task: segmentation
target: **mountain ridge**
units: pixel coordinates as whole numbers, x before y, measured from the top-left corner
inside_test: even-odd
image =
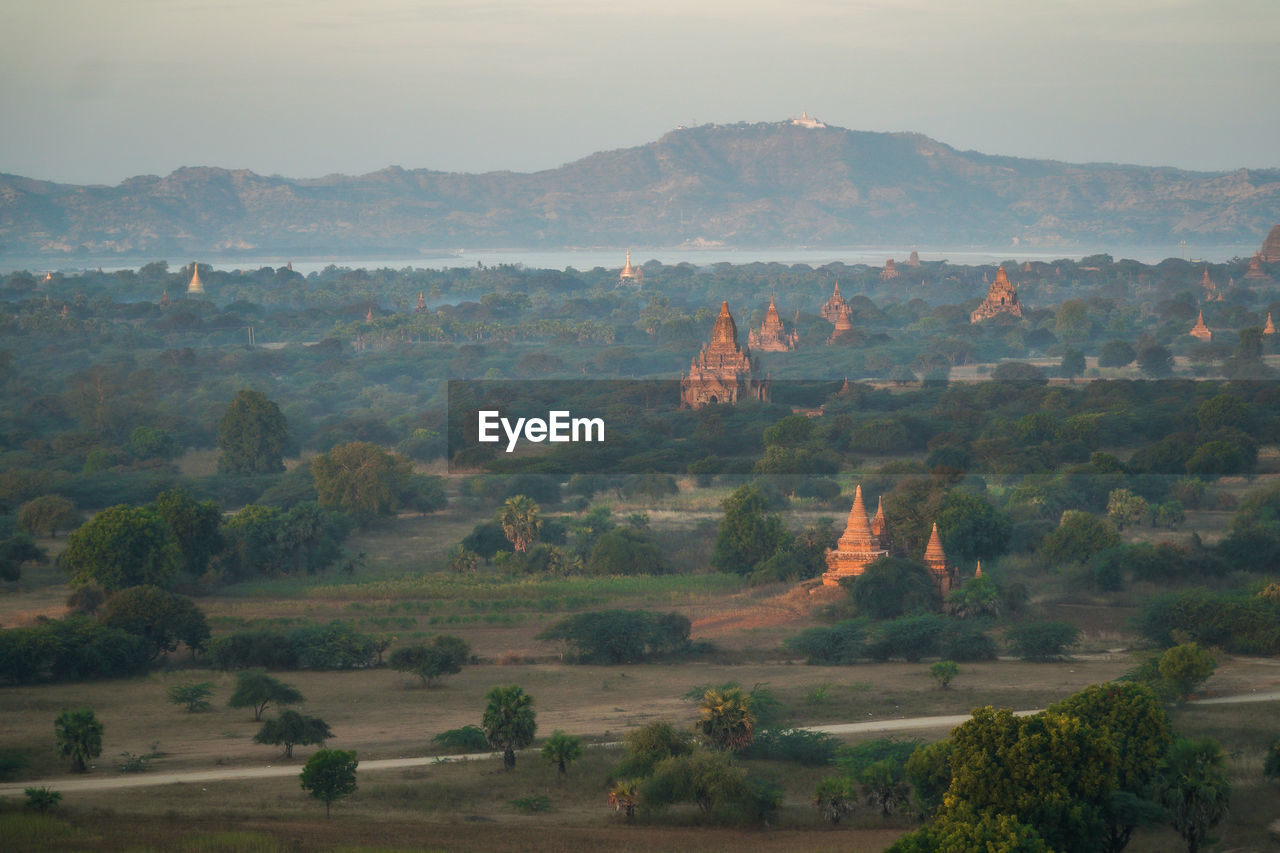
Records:
[[[1082,164],[962,151],[920,133],[797,127],[785,122],[679,128],[643,145],[595,153],[548,170],[465,173],[391,166],[361,175],[288,178],[214,166],[184,166],[165,176],[135,175],[116,185],[71,185],[0,173],[0,255],[62,256],[162,253],[201,254],[284,251],[300,256],[380,248],[410,253],[456,249],[715,244],[741,246],[968,245],[976,247],[1102,248],[1108,245],[1171,245],[1184,238],[1205,246],[1259,243],[1280,216],[1280,168],[1208,172],[1107,163]]]

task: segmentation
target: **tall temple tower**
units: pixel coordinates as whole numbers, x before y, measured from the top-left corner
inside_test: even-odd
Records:
[[[698,408],[710,404],[730,404],[749,399],[767,402],[769,398],[769,381],[758,377],[757,366],[750,356],[750,350],[739,345],[737,339],[737,328],[726,301],[722,303],[720,312],[713,326],[711,344],[706,346],[693,358],[689,372],[681,377],[681,408]]]
[[[991,283],[988,294],[982,303],[971,314],[971,325],[1004,314],[1019,318],[1023,316],[1022,307],[1018,300],[1016,290],[1010,281],[1003,266],[998,268],[995,280]]]
[[[644,280],[644,276],[643,269],[639,267],[634,267],[631,262],[631,254],[629,248],[626,253],[626,258],[624,266],[620,272],[617,287],[642,287]]]
[[[199,276],[198,263],[194,260],[191,265],[192,269],[192,275],[187,288],[187,294],[194,295],[204,294],[205,292],[203,284]]]
[[[829,322],[835,323],[839,317],[842,310],[848,311],[848,304],[842,297],[837,280],[834,284],[833,293],[820,310],[821,316]]]
[[[1190,336],[1195,337],[1207,343],[1211,341],[1212,337],[1212,331],[1204,324],[1203,312],[1201,309],[1196,323],[1188,333]]]
[[[772,296],[761,328],[758,332],[754,330],[749,331],[748,340],[749,347],[762,351],[771,352],[784,352],[794,350],[798,344],[798,332],[786,333],[774,300]]]
[[[865,508],[860,485],[855,488],[855,494],[845,530],[835,548],[826,552],[826,562],[828,569],[822,576],[823,586],[838,586],[842,578],[860,576],[872,561],[888,553],[873,530]],[[883,516],[878,512],[879,521],[883,524]]]
[[[953,587],[955,580],[955,569],[949,564],[942,545],[935,521],[922,561],[928,569],[934,585],[935,596],[943,602]]]

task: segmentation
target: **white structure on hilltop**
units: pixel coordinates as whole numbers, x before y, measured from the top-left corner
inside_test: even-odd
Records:
[[[815,118],[807,116],[807,112],[802,111],[801,117],[790,119],[790,125],[813,129],[827,128],[825,123]]]

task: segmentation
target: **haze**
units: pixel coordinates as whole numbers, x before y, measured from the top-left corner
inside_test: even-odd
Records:
[[[554,167],[600,150],[639,145],[685,123],[779,120],[806,111],[830,124],[862,130],[916,130],[955,146],[991,153],[1076,161],[1110,161],[1209,170],[1279,166],[1280,111],[1270,106],[1280,81],[1280,17],[1272,0],[1205,3],[1168,0],[1101,0],[1048,4],[995,0],[960,3],[899,0],[756,2],[433,0],[198,2],[191,0],[8,0],[0,11],[0,26],[10,37],[0,60],[0,171],[66,182],[112,184],[135,174],[164,174],[182,165],[211,165],[298,177],[369,172],[392,164],[449,171],[534,170]]]

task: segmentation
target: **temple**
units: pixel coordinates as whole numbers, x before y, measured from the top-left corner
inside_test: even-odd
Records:
[[[1212,338],[1212,333],[1204,323],[1203,312],[1201,309],[1196,323],[1188,334],[1205,342],[1210,342]]]
[[[193,261],[191,265],[192,269],[192,275],[186,291],[189,294],[204,294],[205,292],[202,282],[199,276],[198,267],[198,263]]]
[[[853,337],[853,329],[850,311],[847,305],[842,305],[835,321],[833,330],[826,343],[829,345],[834,344]]]
[[[855,490],[853,505],[850,511],[846,527],[835,548],[827,551],[825,556],[828,569],[822,576],[823,586],[838,586],[842,578],[860,576],[872,561],[888,553],[887,549],[883,547],[879,538],[874,532],[865,508],[860,485]],[[883,527],[883,515],[878,512],[877,517]]]
[[[732,404],[749,399],[767,402],[769,398],[769,381],[758,377],[757,367],[750,355],[750,350],[739,345],[737,339],[737,328],[726,301],[722,303],[720,311],[713,328],[711,343],[705,346],[692,361],[689,373],[681,377],[681,408],[698,408],[711,404]]]
[[[879,276],[881,281],[896,279],[899,274],[894,260],[891,258],[886,260],[885,265]]]
[[[841,295],[838,280],[834,286],[833,294],[822,307],[820,311],[821,316],[830,322],[835,323],[839,317],[842,309],[848,311],[848,305]]]
[[[1206,265],[1200,284],[1205,291],[1205,301],[1223,301],[1223,295],[1218,289],[1215,283],[1210,276],[1208,269]]]
[[[630,250],[627,250],[625,263],[620,272],[617,287],[639,287],[643,285],[644,279],[643,268],[632,266]]]
[[[751,330],[748,336],[748,346],[753,349],[768,352],[784,352],[794,350],[798,343],[798,334],[793,330],[790,334],[786,332],[776,307],[775,298],[771,296],[765,318],[759,331]]]
[[[1271,229],[1261,248],[1261,261],[1268,263],[1280,263],[1280,223]]]
[[[944,601],[952,589],[955,583],[955,569],[950,565],[943,549],[939,533],[935,521],[922,561],[929,571],[934,587],[935,595],[940,601]]]
[[[1245,281],[1262,281],[1270,279],[1267,273],[1261,267],[1262,260],[1260,251],[1255,251],[1244,277]]]
[[[825,123],[813,117],[808,116],[806,111],[802,111],[801,117],[790,119],[790,125],[811,129],[820,129],[828,127]]]
[[[1002,265],[998,270],[995,280],[991,283],[988,294],[981,304],[971,314],[971,323],[977,323],[1003,314],[1018,318],[1022,318],[1022,307],[1018,300],[1016,290],[1008,278],[1005,270]]]
[[[921,262],[917,250],[912,250],[909,255],[908,259],[905,261],[905,265],[911,267],[921,267]]]
[[[1267,319],[1263,329],[1263,335],[1273,335],[1277,332],[1273,322],[1272,317],[1270,312],[1268,312]]]

